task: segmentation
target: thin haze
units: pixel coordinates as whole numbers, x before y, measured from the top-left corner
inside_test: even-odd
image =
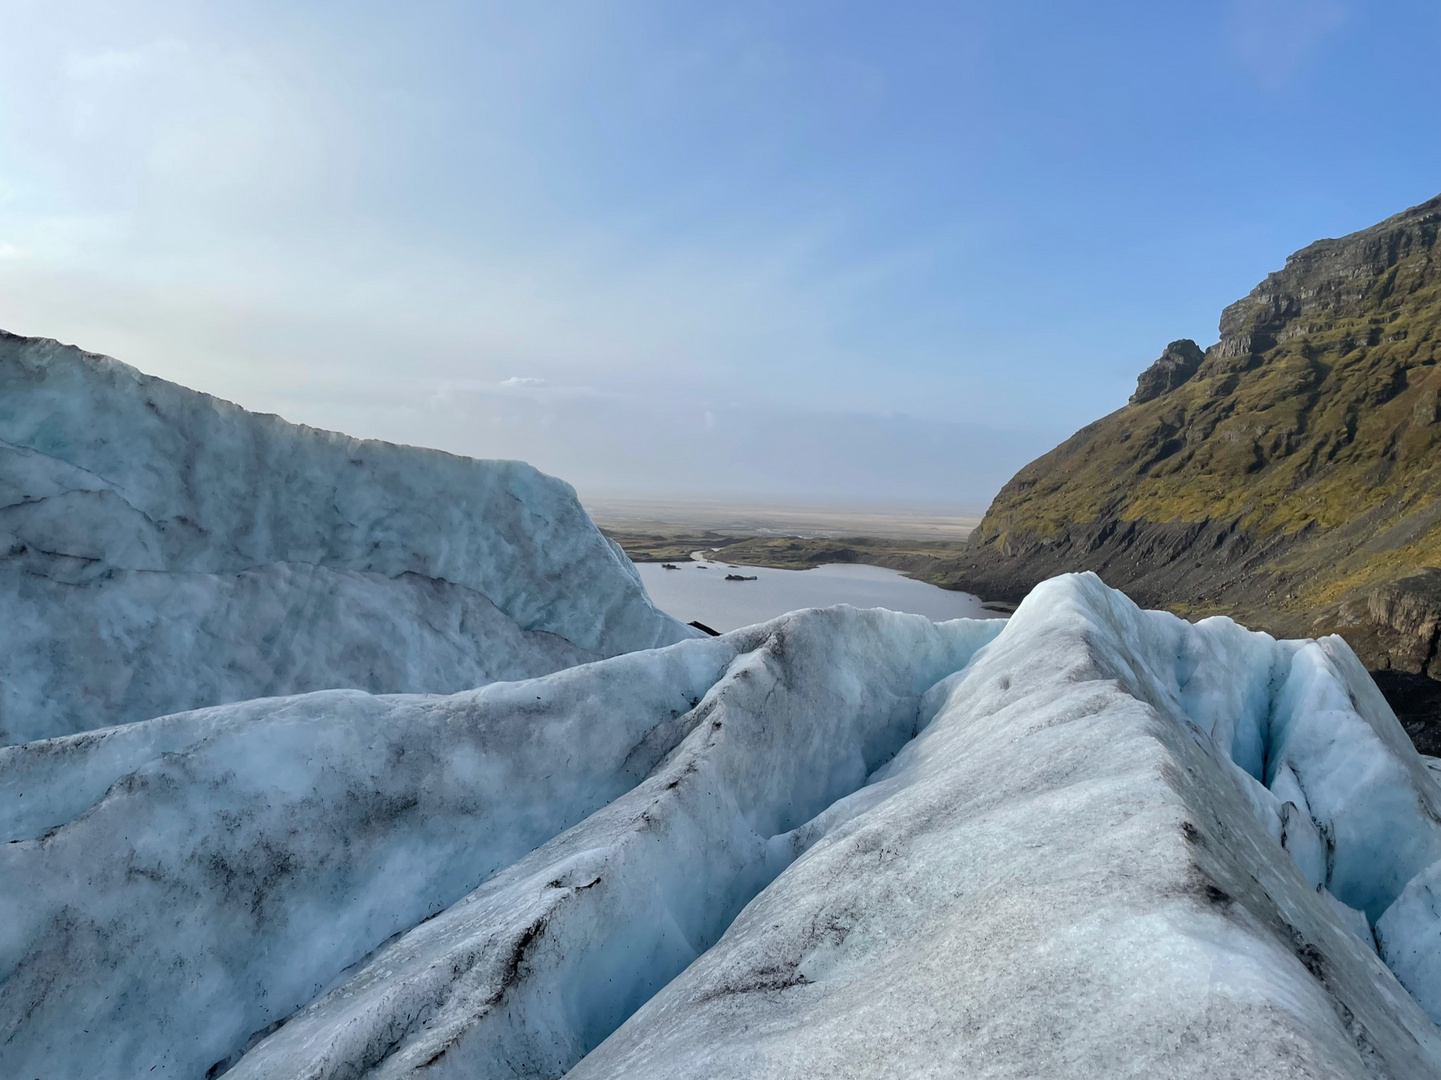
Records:
[[[1321,0],[1095,3],[664,2],[408,3],[0,2],[0,327],[74,342],[165,377],[298,421],[479,456],[522,457],[596,495],[726,495],[976,508],[1026,459],[1125,400],[1137,372],[1176,336],[1212,341],[1218,312],[1305,242],[1361,227],[1441,191],[1441,11],[1436,4]]]

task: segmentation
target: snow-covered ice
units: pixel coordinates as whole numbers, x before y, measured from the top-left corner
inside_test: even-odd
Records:
[[[1278,642],[1219,618],[1196,623],[1141,609],[1088,574],[1040,585],[1008,622],[951,621],[841,608],[796,613],[760,626],[449,697],[376,697],[349,690],[229,705],[0,750],[0,904],[0,1075],[67,1077],[576,1077],[1435,1077],[1440,1074],[1441,787],[1342,641]]]
[[[0,744],[21,742],[249,698],[340,687],[379,692],[453,692],[496,680],[532,677],[583,662],[683,640],[694,632],[653,608],[631,563],[595,529],[567,485],[518,462],[475,461],[433,451],[357,439],[287,423],[143,374],[113,360],[50,341],[0,333],[0,611]]]

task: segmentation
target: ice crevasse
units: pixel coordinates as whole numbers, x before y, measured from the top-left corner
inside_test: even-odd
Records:
[[[1091,575],[1068,575],[1040,585],[1008,622],[947,622],[844,608],[799,612],[757,627],[443,698],[329,692],[229,705],[0,750],[0,962],[0,1074],[20,1076],[443,1077],[900,1076],[1434,1077],[1441,1074],[1441,787],[1342,641],[1277,641],[1218,618],[1196,623],[1141,609]]]

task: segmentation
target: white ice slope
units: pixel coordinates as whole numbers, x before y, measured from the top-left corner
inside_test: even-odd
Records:
[[[598,658],[682,640],[693,633],[652,607],[630,563],[593,527],[569,486],[518,462],[477,461],[300,427],[142,374],[113,360],[50,341],[0,333],[0,612],[0,744],[16,743],[231,701],[337,687],[383,692],[453,692],[498,679],[526,678]]]
[[[858,794],[801,832],[808,850],[740,915],[720,941],[569,1072],[570,1077],[1206,1077],[1434,1077],[1441,1074],[1441,985],[1409,976],[1441,951],[1441,920],[1405,919],[1405,941],[1382,938],[1413,999],[1381,961],[1358,908],[1389,921],[1441,855],[1437,788],[1355,658],[1340,639],[1278,643],[1217,618],[1193,626],[1166,614],[1142,611],[1088,575],[1052,580],[1034,591],[993,645],[927,697],[931,724]],[[1322,859],[1304,870],[1286,856],[1287,820],[1322,836]]]
[[[17,842],[0,849],[0,1074],[55,1077],[202,1076],[213,1061],[231,1077],[1108,1077],[1427,1077],[1441,1076],[1441,924],[1434,902],[1441,847],[1441,789],[1343,642],[1277,642],[1218,618],[1195,624],[1138,608],[1088,574],[1043,584],[1004,626],[832,609],[450,699],[372,699],[353,693],[238,705],[0,752],[0,796]],[[41,813],[15,811],[36,783],[53,794]],[[267,1035],[265,1022],[310,1001]]]

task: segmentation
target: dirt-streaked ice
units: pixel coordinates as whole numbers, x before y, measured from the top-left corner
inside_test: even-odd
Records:
[[[11,836],[0,852],[0,1075],[121,1078],[164,1066],[167,1075],[200,1076],[317,995],[394,934],[411,927],[444,956],[406,963],[415,939],[402,939],[354,982],[287,1024],[240,1066],[240,1074],[297,1070],[312,1052],[344,1071],[425,1058],[453,1032],[493,1031],[497,1018],[479,1006],[535,911],[544,909],[581,999],[537,1037],[547,1069],[577,1057],[716,938],[734,913],[785,864],[766,843],[853,789],[915,733],[920,695],[1001,629],[998,622],[933,623],[919,616],[834,609],[791,616],[772,624],[451,697],[378,697],[339,691],[228,706],[0,750],[0,778]],[[589,868],[610,863],[629,868],[598,886]],[[538,993],[560,995],[553,971],[536,969]],[[585,818],[585,826],[524,859],[523,855]],[[572,892],[592,900],[555,911]]]
[[[936,718],[876,776],[850,813],[838,806],[802,834],[807,850],[733,922],[718,943],[575,1066],[571,1077],[1229,1077],[1433,1077],[1441,1067],[1432,983],[1411,982],[1430,1019],[1358,934],[1358,908],[1381,911],[1436,848],[1438,790],[1343,642],[1276,642],[1217,618],[1196,625],[1136,607],[1089,575],[1056,579],[1039,587],[966,671],[935,688],[926,709]],[[1271,780],[1284,769],[1310,795],[1316,831],[1329,838],[1322,890],[1306,878],[1278,843],[1277,802],[1248,770]]]
[[[451,698],[374,698],[351,692],[234,705],[0,751],[2,818],[18,841],[0,850],[0,1073],[60,1078],[227,1075],[240,1078],[661,1077],[1342,1077],[1420,1080],[1441,1075],[1438,985],[1441,787],[1341,640],[1278,642],[1219,618],[1195,624],[1139,608],[1089,574],[1040,585],[1006,625],[833,608]],[[48,793],[41,812],[17,809],[40,786]]]

